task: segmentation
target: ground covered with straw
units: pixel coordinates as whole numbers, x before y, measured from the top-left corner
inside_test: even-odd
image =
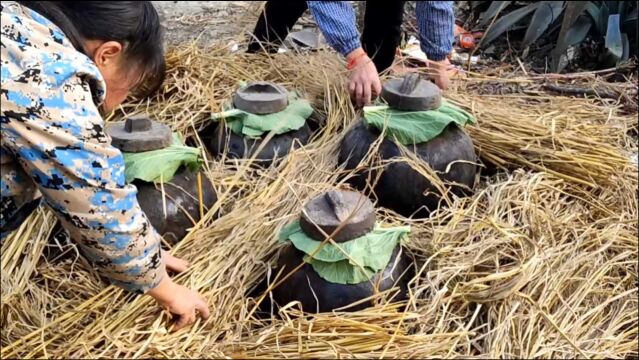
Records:
[[[248,296],[262,279],[279,275],[270,270],[280,246],[276,233],[296,217],[305,201],[324,190],[347,186],[336,158],[342,136],[360,115],[351,106],[344,87],[343,66],[334,54],[323,52],[302,55],[280,54],[270,58],[231,52],[223,47],[201,48],[187,46],[169,51],[167,81],[159,97],[126,105],[115,117],[145,111],[188,137],[195,144],[201,143],[196,133],[209,124],[209,118],[231,95],[241,80],[271,80],[298,91],[312,102],[323,124],[310,143],[268,169],[253,169],[249,161],[207,158],[206,172],[219,195],[219,201],[172,252],[192,263],[189,271],[177,277],[178,281],[201,292],[209,301],[212,317],[180,332],[169,333],[169,315],[156,306],[151,298],[133,296],[105,282],[80,258],[48,263],[41,256],[45,240],[54,226],[54,217],[47,209],[40,209],[2,244],[1,357],[119,358],[154,357],[184,358],[197,357],[281,358],[286,357],[461,357],[624,358],[637,356],[637,241],[638,192],[637,165],[629,159],[636,150],[636,112],[627,112],[617,100],[572,98],[537,92],[490,95],[480,90],[487,84],[538,84],[545,81],[531,77],[502,78],[475,74],[455,82],[445,96],[477,117],[478,124],[466,128],[483,162],[472,198],[447,197],[441,209],[425,220],[410,220],[378,207],[378,216],[391,225],[410,224],[412,231],[407,246],[417,262],[417,272],[410,284],[410,299],[401,304],[387,302],[383,292],[370,299],[371,307],[362,311],[307,314],[294,303],[269,318],[256,316],[256,304],[264,295]],[[408,156],[404,159],[427,176],[431,171]],[[375,160],[372,156],[360,165],[369,167]]]

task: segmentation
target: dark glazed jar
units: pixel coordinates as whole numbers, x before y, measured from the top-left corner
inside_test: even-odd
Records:
[[[307,119],[301,128],[272,136],[265,144],[268,133],[263,134],[260,138],[250,138],[234,133],[222,123],[216,126],[209,125],[201,132],[200,136],[205,142],[207,148],[211,154],[218,157],[225,153],[230,159],[249,159],[255,157],[254,161],[256,165],[267,167],[271,165],[274,160],[285,157],[295,146],[302,146],[307,144],[312,134]],[[237,89],[233,97],[233,107],[248,113],[258,115],[276,114],[286,109],[289,105],[290,95],[286,89],[278,84],[262,81],[248,83]]]
[[[341,308],[350,311],[356,311],[374,305],[370,302],[357,302],[393,288],[399,288],[396,292],[390,294],[388,300],[393,301],[405,300],[408,289],[408,283],[414,274],[413,262],[399,243],[397,243],[385,268],[378,271],[370,279],[354,284],[345,284],[331,282],[321,277],[310,264],[304,262],[304,258],[307,254],[290,244],[280,252],[275,273],[282,272],[282,278],[289,276],[271,292],[276,305],[283,306],[293,301],[300,301],[305,312],[326,312]],[[358,192],[333,190],[325,193],[306,203],[300,219],[300,229],[305,235],[318,242],[324,241],[326,234],[332,234],[332,239],[338,244],[356,239],[374,230],[376,217],[373,204],[367,197]],[[292,271],[302,264],[298,270]]]
[[[163,238],[173,244],[179,241],[186,236],[188,229],[195,225],[200,219],[199,191],[197,174],[185,168],[181,167],[171,180],[163,184],[166,207],[166,218],[164,212],[163,195],[161,185],[137,180],[134,183],[138,190],[137,198],[140,205],[152,225]],[[205,175],[201,173],[203,213],[212,208],[218,199],[212,184]]]
[[[265,140],[266,135],[260,138],[247,138],[234,133],[224,125],[221,124],[214,128],[213,136],[208,135],[209,141],[206,146],[211,153],[217,157],[226,152],[228,157],[232,159],[248,159],[252,157]],[[295,146],[302,146],[307,144],[310,139],[312,133],[310,128],[307,123],[299,129],[282,134],[274,135],[270,140],[256,156],[254,161],[258,164],[266,167],[270,166],[274,159],[285,157]]]
[[[396,287],[400,290],[390,297],[389,301],[399,301],[406,300],[408,291],[408,283],[414,274],[414,264],[399,244],[395,249],[387,266],[384,270],[378,272],[372,279],[356,284],[341,284],[328,282],[319,276],[314,270],[310,264],[306,263],[298,270],[293,273],[286,281],[273,290],[273,297],[276,303],[282,306],[292,301],[300,301],[305,312],[328,312],[358,302],[375,294]],[[278,261],[278,269],[284,268],[281,276],[285,276],[303,262],[304,253],[298,250],[293,246],[288,246],[280,253]],[[349,311],[357,311],[371,306],[372,302],[363,302],[343,309]]]
[[[393,162],[385,165],[380,175],[373,170],[364,170],[348,180],[350,184],[361,191],[365,191],[367,182],[375,183],[373,191],[380,205],[393,210],[405,216],[426,216],[439,206],[441,195],[428,179],[415,170],[406,162]],[[405,147],[432,168],[452,193],[458,196],[468,195],[474,184],[477,160],[472,141],[468,135],[455,124],[451,124],[437,137],[427,142]],[[348,131],[342,142],[338,162],[345,165],[346,170],[354,170],[368,152],[371,146],[381,134],[377,129],[367,127],[362,119]],[[385,138],[380,145],[376,155],[383,161],[401,157],[401,151],[395,142]]]

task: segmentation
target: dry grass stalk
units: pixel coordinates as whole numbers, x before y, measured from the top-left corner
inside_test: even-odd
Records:
[[[448,97],[473,111],[480,125],[468,129],[483,157],[511,169],[480,180],[473,198],[447,200],[449,205],[425,220],[408,220],[381,208],[378,215],[390,224],[410,223],[413,230],[407,246],[417,259],[418,272],[411,282],[410,299],[404,304],[389,304],[381,293],[371,299],[372,307],[356,313],[302,314],[294,302],[266,320],[250,315],[256,300],[246,295],[265,277],[277,277],[269,268],[278,249],[277,232],[297,215],[306,199],[335,186],[344,186],[335,161],[343,130],[357,119],[340,81],[338,60],[330,54],[278,55],[278,60],[225,52],[221,47],[203,50],[188,46],[169,54],[168,80],[162,95],[150,101],[124,106],[124,113],[145,111],[183,133],[193,135],[231,94],[240,80],[262,79],[278,81],[303,92],[327,118],[323,129],[308,146],[298,149],[270,169],[253,170],[247,161],[216,160],[208,162],[206,172],[221,200],[173,252],[191,262],[192,268],[177,280],[202,292],[211,305],[212,317],[178,333],[168,333],[168,317],[146,297],[132,297],[112,286],[104,287],[83,261],[39,265],[20,272],[20,263],[34,264],[40,256],[32,240],[43,240],[51,224],[51,217],[42,212],[25,224],[25,230],[2,246],[2,357],[256,357],[269,358],[292,357],[622,357],[637,356],[637,169],[628,166],[624,151],[637,145],[616,132],[628,120],[613,109],[584,99],[513,97],[505,100],[452,91]],[[428,177],[433,174],[408,156],[406,160]],[[20,292],[4,292],[19,283]],[[372,155],[364,164],[378,165]],[[212,216],[220,208],[221,218]]]

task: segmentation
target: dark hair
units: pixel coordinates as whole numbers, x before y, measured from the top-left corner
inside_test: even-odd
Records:
[[[117,41],[123,44],[124,55],[128,61],[132,61],[143,70],[142,80],[137,89],[138,95],[148,95],[156,91],[161,85],[164,79],[165,65],[163,43],[163,35],[158,14],[150,1],[17,1],[21,4],[37,12],[48,19],[60,28],[78,51],[85,53],[82,45],[85,40]]]

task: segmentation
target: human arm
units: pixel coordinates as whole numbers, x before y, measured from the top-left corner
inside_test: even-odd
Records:
[[[204,316],[208,316],[208,310],[195,292],[173,283],[167,273],[166,268],[180,270],[185,268],[185,264],[174,261],[172,257],[162,257],[159,237],[136,202],[136,188],[124,182],[124,164],[121,153],[110,145],[110,141],[104,132],[102,120],[93,102],[87,83],[77,76],[64,77],[65,62],[58,62],[49,68],[56,71],[27,71],[17,76],[3,77],[2,106],[2,145],[9,150],[36,185],[46,202],[60,220],[87,259],[96,267],[99,273],[129,291],[149,294],[179,317],[177,328],[195,320],[195,308]]]
[[[146,293],[151,296],[157,301],[159,305],[166,308],[170,312],[178,317],[173,329],[175,331],[195,322],[198,312],[201,317],[206,319],[210,316],[210,312],[207,303],[197,292],[173,282],[165,272],[165,275],[158,285]],[[166,267],[179,272],[183,271],[187,268],[182,266],[184,262],[166,253],[164,254],[166,261]]]
[[[450,63],[447,58],[451,51],[454,38],[454,14],[452,1],[418,1],[416,6],[417,18],[420,35],[420,44],[421,50],[425,53],[429,60],[429,65],[433,70],[432,78],[440,88],[445,89],[449,86],[449,76],[448,71],[450,67]]]
[[[307,1],[308,7],[319,28],[329,45],[343,56],[346,57],[355,50],[361,47],[360,41],[360,37],[355,24],[355,13],[350,3],[343,1]]]
[[[54,212],[82,252],[101,274],[116,284],[132,292],[143,293],[158,285],[165,273],[161,258],[159,236],[150,225],[146,217],[137,204],[135,187],[124,183],[124,163],[121,153],[110,145],[102,126],[102,121],[88,91],[84,91],[82,82],[77,76],[65,81],[64,85],[55,88],[45,80],[37,84],[20,82],[12,79],[2,85],[6,90],[2,99],[3,117],[3,145],[11,151],[23,169],[32,179],[42,194],[46,203]]]
[[[361,47],[360,37],[355,24],[355,16],[351,3],[340,1],[308,1],[308,6],[328,44],[345,57],[349,66],[349,91],[357,106],[362,106],[370,102],[372,97],[378,95],[381,90],[381,83],[375,65]]]

